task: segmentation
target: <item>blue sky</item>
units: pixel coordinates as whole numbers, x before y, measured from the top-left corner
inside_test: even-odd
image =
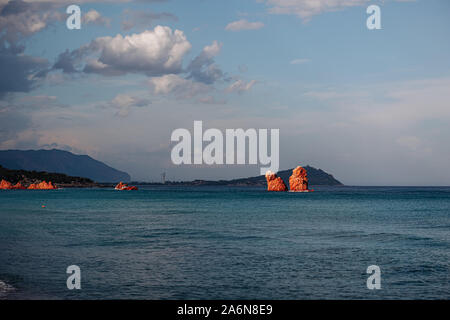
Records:
[[[280,169],[309,164],[332,173],[346,184],[371,185],[449,185],[450,132],[450,3],[444,0],[412,1],[319,0],[312,4],[306,0],[188,1],[132,1],[28,2],[0,0],[0,65],[3,71],[0,80],[0,149],[60,148],[91,156],[130,173],[135,180],[158,180],[161,172],[166,171],[169,179],[222,178],[258,175],[258,166],[209,167],[175,166],[170,162],[170,133],[177,128],[192,129],[193,120],[203,120],[205,128],[280,128]],[[67,30],[65,8],[70,4],[79,4],[84,18],[81,30]],[[382,30],[368,30],[366,9],[371,3],[381,6]],[[161,31],[159,39],[169,45],[163,48],[154,47],[151,41],[157,29]],[[128,40],[135,44],[135,51],[119,51]],[[167,67],[160,66],[172,54],[177,55],[176,62]],[[183,33],[176,41],[175,30]]]

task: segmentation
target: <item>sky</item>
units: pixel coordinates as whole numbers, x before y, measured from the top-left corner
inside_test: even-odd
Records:
[[[280,129],[280,170],[306,164],[325,170],[347,185],[450,185],[450,2],[446,0],[391,0],[379,1],[357,0],[166,0],[42,1],[0,0],[0,149],[60,149],[91,156],[131,175],[133,180],[159,181],[162,171],[168,180],[223,179],[258,175],[260,165],[209,166],[203,165],[174,165],[171,161],[171,133],[179,127],[192,131],[194,120],[202,120],[204,128]],[[81,29],[68,30],[66,8],[74,3],[81,8]],[[366,25],[368,6],[373,4],[381,8],[381,30],[369,30]]]

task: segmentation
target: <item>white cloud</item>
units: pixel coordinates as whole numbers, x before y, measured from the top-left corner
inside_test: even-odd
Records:
[[[201,54],[203,56],[207,59],[211,59],[219,54],[222,46],[222,44],[215,40],[211,45],[207,46],[204,47]]]
[[[232,83],[227,89],[226,87],[226,92],[230,93],[235,92],[241,93],[244,92],[248,91],[255,85],[257,81],[256,80],[252,80],[246,83],[246,82],[240,79]]]
[[[222,44],[217,41],[213,41],[212,45],[205,46],[200,54],[194,58],[186,70],[189,72],[189,77],[199,82],[207,84],[211,84],[223,77],[223,73],[221,69],[214,63],[214,58],[221,52]]]
[[[147,30],[140,33],[124,36],[118,34],[114,37],[101,37],[94,40],[88,44],[74,51],[61,54],[54,66],[55,69],[61,69],[67,72],[76,72],[75,63],[83,64],[85,57],[91,57],[86,64],[83,71],[89,73],[96,73],[104,75],[119,75],[129,73],[143,73],[150,76],[158,76],[166,74],[173,74],[182,72],[182,62],[184,57],[191,48],[191,44],[187,40],[183,32],[179,30],[173,30],[165,26],[157,26],[152,30]]]
[[[172,94],[179,98],[191,98],[195,95],[208,92],[211,89],[208,85],[194,81],[189,79],[185,79],[177,75],[171,74],[152,78],[149,80],[149,84],[154,94],[161,95],[167,95]]]
[[[119,94],[115,96],[115,97],[111,102],[111,106],[117,109],[116,115],[121,117],[125,117],[128,116],[132,108],[137,107],[143,107],[148,106],[151,102],[147,99],[142,98],[133,96],[126,94]]]
[[[245,19],[240,19],[242,20],[235,21],[228,24],[225,28],[225,30],[232,31],[251,30],[256,30],[260,29],[264,27],[264,24],[261,22],[250,22]]]
[[[0,4],[0,27],[1,33],[0,41],[7,40],[11,45],[44,29],[53,22],[62,20],[65,15],[56,10],[57,5],[50,3],[31,3],[17,0],[1,3]]]
[[[84,23],[87,24],[94,24],[98,25],[109,26],[110,24],[110,19],[102,16],[99,12],[93,9],[87,12],[88,13],[83,14],[82,18]]]

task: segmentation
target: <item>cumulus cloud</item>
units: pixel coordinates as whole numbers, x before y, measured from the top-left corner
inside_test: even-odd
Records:
[[[147,30],[141,33],[124,36],[119,34],[114,37],[103,37],[95,39],[89,43],[75,50],[62,52],[53,66],[51,70],[61,70],[66,74],[79,73],[94,73],[106,76],[123,75],[129,73],[142,73],[152,78],[148,82],[153,93],[157,95],[172,95],[180,99],[192,98],[197,95],[213,90],[213,84],[219,80],[226,80],[222,71],[216,64],[214,60],[221,50],[222,44],[215,40],[209,45],[205,46],[199,54],[192,59],[187,68],[183,68],[183,59],[191,47],[183,32],[178,30],[173,31],[168,27],[157,26],[152,30]]]
[[[82,19],[83,23],[88,24],[92,24],[104,26],[109,26],[110,24],[110,19],[103,16],[97,11],[93,9],[87,12],[88,13],[83,14]]]
[[[199,55],[194,58],[189,65],[187,69],[189,73],[188,78],[194,79],[196,81],[201,82],[207,84],[211,84],[225,75],[220,68],[215,64],[214,58],[221,52],[222,44],[217,41],[213,41],[212,45],[205,46]]]
[[[239,79],[231,84],[230,86],[226,88],[226,92],[231,93],[233,92],[242,93],[250,90],[257,82],[256,80],[252,80],[248,82],[242,81],[244,80]]]
[[[121,75],[129,73],[141,73],[151,76],[158,76],[166,74],[174,74],[182,72],[182,61],[187,52],[191,49],[191,45],[182,31],[176,30],[163,26],[157,26],[152,30],[147,30],[141,33],[124,36],[118,34],[114,37],[103,37],[97,38],[86,45],[71,52],[66,52],[61,54],[54,66],[54,69],[61,69],[66,72],[83,71],[87,73],[95,73],[109,76],[114,75]],[[81,64],[85,63],[84,69],[80,70],[76,65],[77,63]],[[86,62],[82,60],[89,57]]]
[[[148,27],[152,25],[155,21],[160,20],[165,20],[178,21],[178,18],[174,15],[170,13],[164,12],[160,13],[148,12],[137,11],[131,10],[125,10],[123,14],[124,16],[122,23],[122,29],[127,31],[133,28],[138,27]]]
[[[177,75],[170,74],[159,77],[155,77],[149,80],[149,84],[154,94],[161,95],[166,95],[173,94],[176,98],[184,99],[191,98],[199,94],[205,93],[212,89],[208,85],[183,78]]]
[[[20,0],[12,0],[8,2],[0,3],[0,40],[13,44],[44,29],[53,22],[60,21],[64,18],[64,14],[56,10],[56,5],[49,2],[38,3],[40,2],[27,2]]]
[[[250,22],[245,19],[240,19],[242,20],[235,21],[228,24],[225,28],[225,30],[232,31],[252,30],[256,30],[260,29],[264,27],[264,24],[261,22]]]

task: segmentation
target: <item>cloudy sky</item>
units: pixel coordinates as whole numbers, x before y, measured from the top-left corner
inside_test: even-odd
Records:
[[[112,166],[130,173],[137,180],[159,180],[161,172],[166,171],[168,179],[225,178],[258,175],[260,166],[205,167],[201,166],[174,166],[170,161],[171,133],[176,128],[192,129],[194,120],[203,120],[203,128],[280,128],[280,170],[307,164],[321,168],[349,185],[450,185],[450,2],[446,0],[389,1],[343,0],[166,0],[44,1],[0,0],[0,149],[63,149],[79,154],[87,154]],[[69,30],[66,26],[66,7],[71,4],[80,5],[82,13],[81,30]],[[380,5],[382,30],[368,30],[366,8],[371,4]]]

